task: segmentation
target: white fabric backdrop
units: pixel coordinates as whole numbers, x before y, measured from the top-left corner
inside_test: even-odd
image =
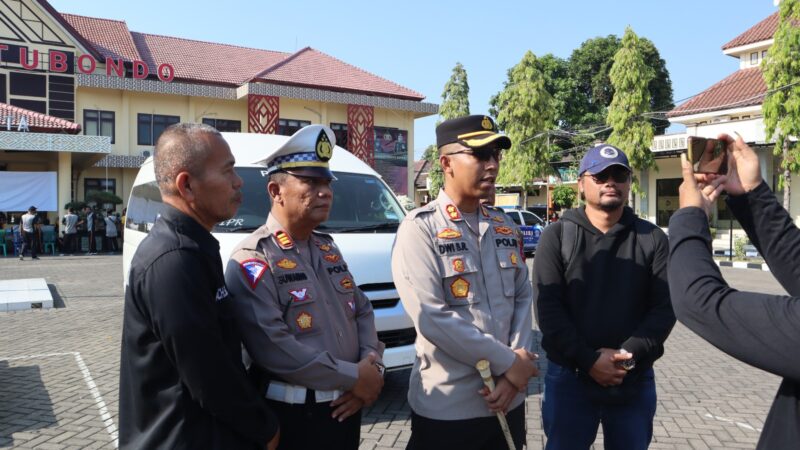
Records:
[[[26,211],[30,206],[34,206],[40,211],[49,211],[58,212],[57,197],[57,172],[22,172],[0,171],[0,211]]]

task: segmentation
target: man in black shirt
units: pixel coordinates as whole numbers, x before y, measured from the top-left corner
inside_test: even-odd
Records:
[[[241,360],[241,341],[233,323],[229,296],[224,280],[218,242],[209,234],[214,224],[234,216],[241,201],[241,179],[234,170],[234,158],[220,134],[210,126],[180,123],[167,129],[156,143],[155,172],[165,206],[148,236],[141,243],[132,261],[125,297],[119,398],[120,446],[124,448],[204,448],[227,449],[277,447],[278,422],[261,395],[248,382]]]
[[[789,214],[778,202],[774,194],[762,179],[757,155],[740,137],[734,141],[729,135],[719,135],[727,142],[729,169],[726,177],[698,175],[699,184],[695,182],[691,166],[682,154],[683,182],[680,188],[680,210],[673,215],[669,222],[670,239],[669,284],[676,316],[683,324],[721,350],[744,362],[784,378],[764,425],[757,449],[780,449],[797,448],[800,442],[800,363],[796,354],[800,344],[800,247],[800,232]],[[774,276],[792,297],[736,291],[727,285],[712,257],[708,216],[714,201],[723,188],[729,195],[727,202],[731,211],[765,260]]]
[[[584,450],[591,446],[602,422],[605,449],[646,449],[651,441],[656,404],[656,390],[652,365],[663,353],[663,344],[676,321],[670,303],[666,274],[668,242],[660,228],[635,216],[632,210],[624,205],[631,186],[631,170],[626,155],[619,149],[606,144],[600,144],[588,150],[581,162],[578,185],[586,207],[566,211],[558,222],[547,227],[542,234],[534,263],[535,299],[548,362],[542,406],[543,425],[547,440],[546,449]]]

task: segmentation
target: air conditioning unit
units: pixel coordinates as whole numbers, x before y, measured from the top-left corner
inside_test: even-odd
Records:
[[[149,150],[145,150],[141,151],[141,156],[146,158],[151,156],[152,154],[153,153]]]

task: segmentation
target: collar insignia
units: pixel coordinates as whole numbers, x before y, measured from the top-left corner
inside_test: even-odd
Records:
[[[288,270],[293,269],[297,267],[297,263],[287,258],[283,258],[275,264],[280,268]]]
[[[283,230],[278,230],[274,235],[277,241],[281,248],[285,250],[290,249],[294,246],[294,244],[290,236]]]
[[[268,268],[268,264],[261,260],[252,258],[242,261],[240,264],[241,269],[251,288],[255,289],[258,283]]]
[[[450,204],[445,207],[446,212],[450,219],[454,221],[463,219],[458,209],[455,205],[451,204]]]

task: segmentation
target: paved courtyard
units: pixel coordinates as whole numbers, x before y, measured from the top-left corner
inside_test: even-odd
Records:
[[[114,448],[116,435],[119,351],[123,304],[120,256],[44,257],[39,261],[0,258],[0,280],[45,277],[55,295],[59,308],[0,314],[0,447],[49,449],[76,448]],[[706,343],[678,324],[667,342],[665,355],[657,364],[658,407],[652,449],[714,449],[753,448],[779,382],[778,378],[737,362]],[[362,425],[362,449],[404,448],[409,438],[409,409],[405,400],[408,370],[388,374],[384,391],[379,401],[367,410]],[[542,449],[544,441],[540,415],[542,378],[531,381],[527,403],[528,449]],[[741,269],[723,269],[725,276],[735,287],[766,292],[784,293],[768,272]]]

